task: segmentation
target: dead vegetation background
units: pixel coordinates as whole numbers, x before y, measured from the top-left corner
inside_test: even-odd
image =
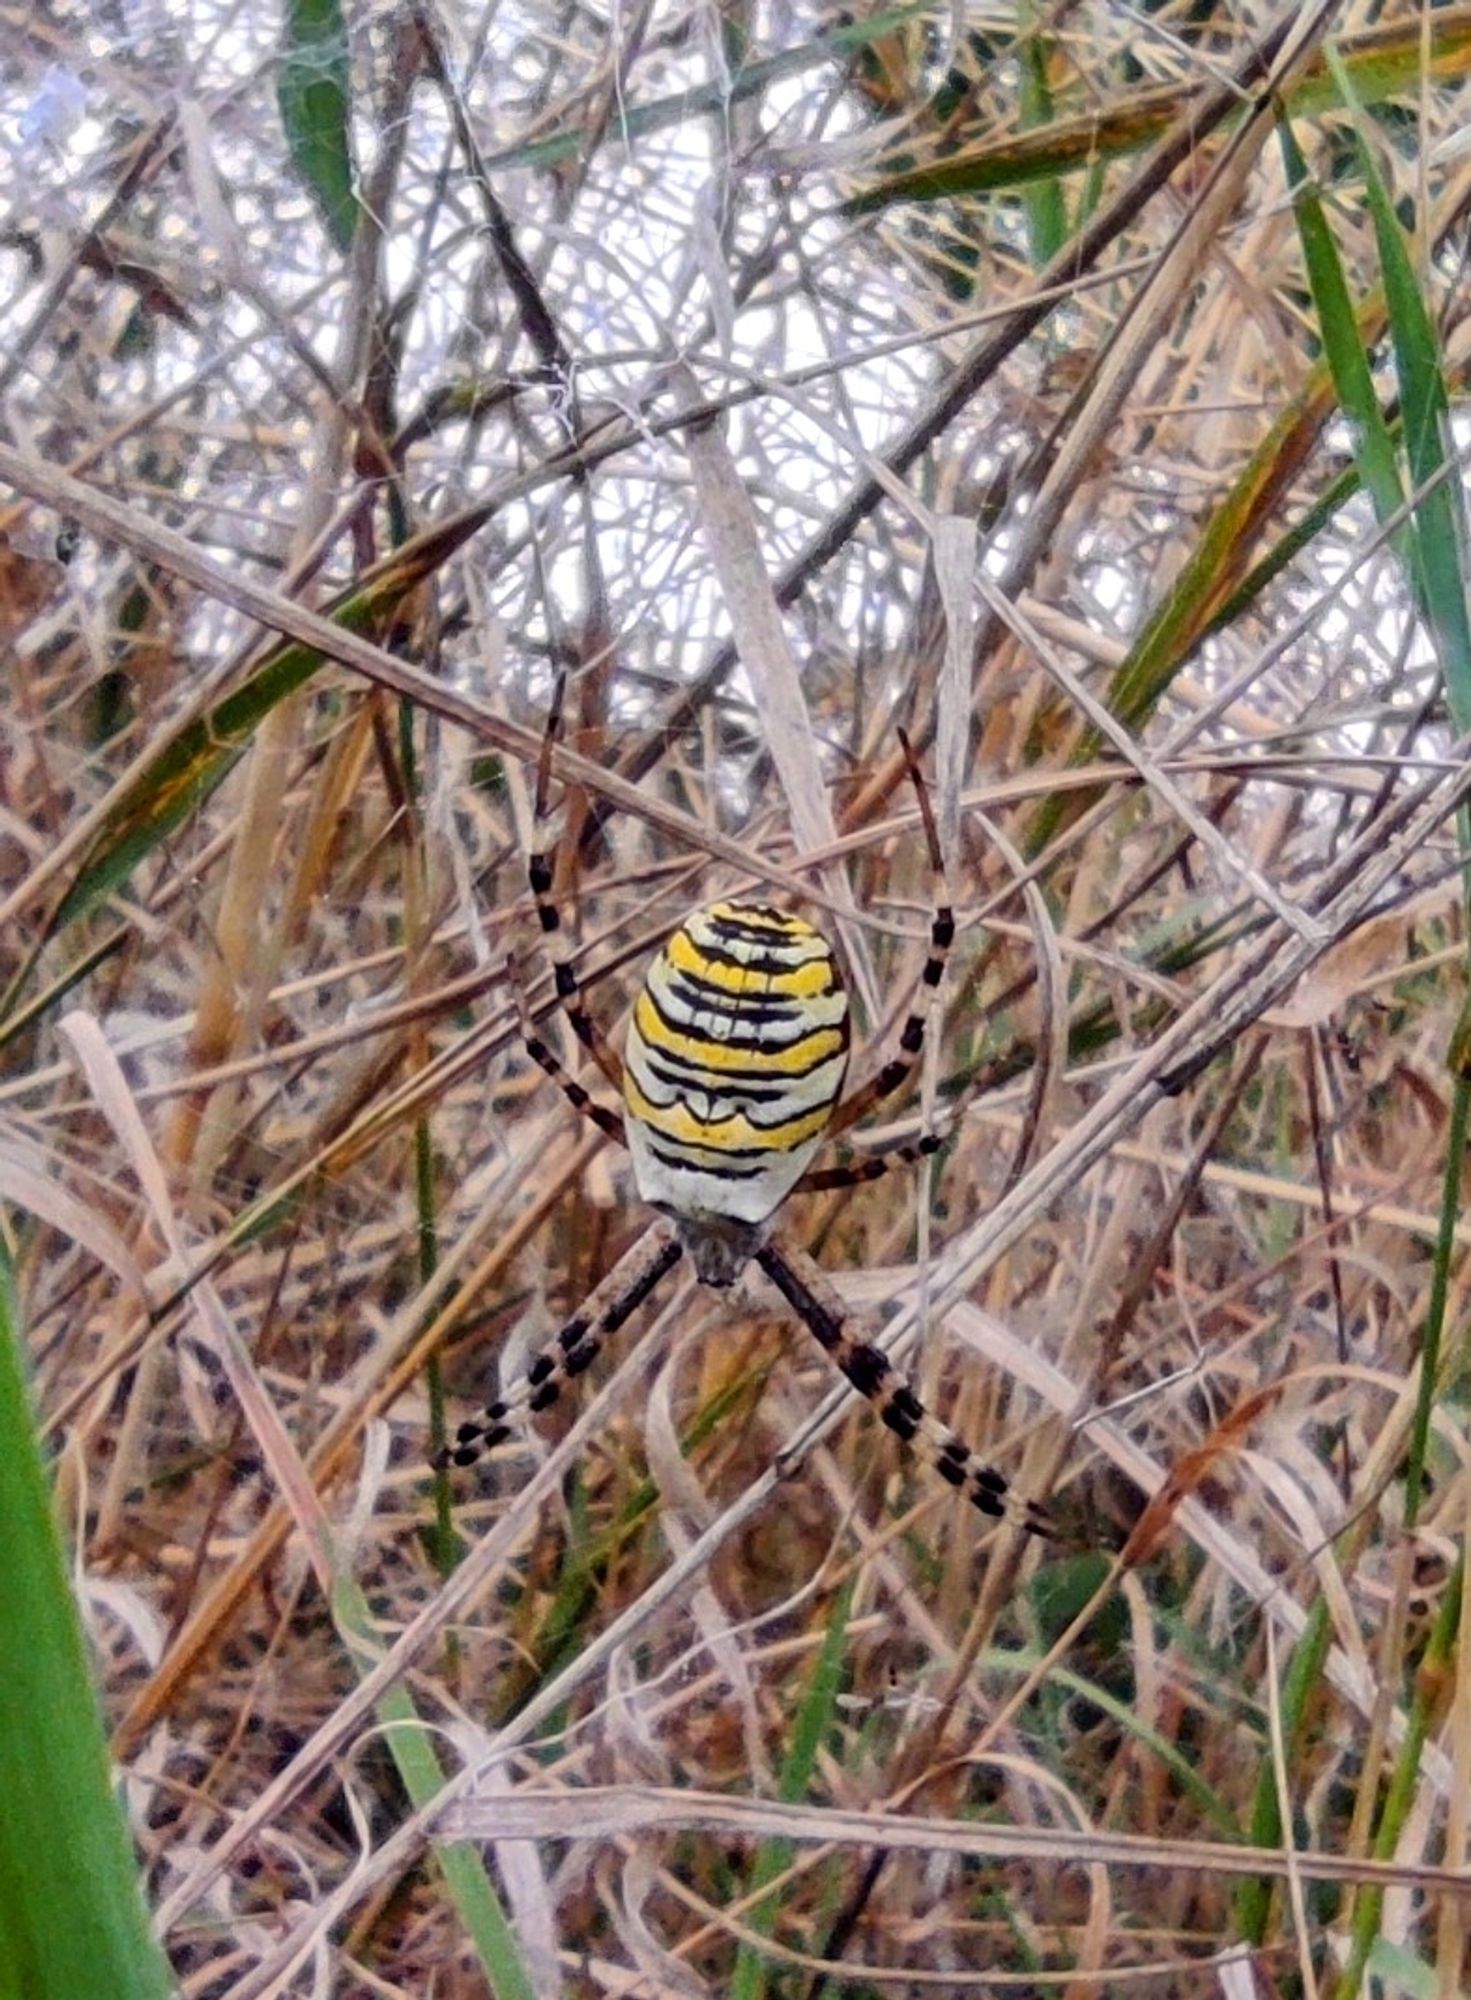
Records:
[[[4,7],[0,65],[12,201],[4,233],[3,753],[4,1177],[42,1413],[151,1899],[188,1994],[1178,1993],[1462,1991],[1462,1906],[1438,1871],[1464,1863],[1470,1751],[1457,1593],[1466,1508],[1460,1223],[1438,1220],[1456,1130],[1446,1056],[1462,986],[1454,807],[1466,784],[1401,559],[1352,487],[1263,77],[1291,101],[1358,303],[1380,272],[1321,51],[1401,65],[1369,113],[1454,383],[1463,346],[1467,10],[1364,6],[767,7],[349,7],[349,103],[361,208],[341,249],[305,181],[282,132],[278,10],[197,0],[189,8]],[[1059,1524],[1050,1546],[987,1528],[904,1457],[761,1288],[671,1295],[525,1444],[436,1496],[430,1441],[563,1318],[643,1227],[622,1166],[521,1054],[515,989],[540,1013],[551,998],[524,895],[529,773],[555,671],[570,676],[560,891],[595,1011],[614,1024],[640,959],[691,903],[729,888],[802,886],[840,932],[872,1039],[893,1025],[921,961],[929,883],[895,729],[913,731],[939,805],[961,930],[923,1082],[882,1131],[948,1134],[932,1165],[806,1201],[786,1219],[959,1427]],[[1404,1469],[1440,1235],[1447,1361],[1408,1518]],[[960,159],[974,184],[937,203],[908,196]]]

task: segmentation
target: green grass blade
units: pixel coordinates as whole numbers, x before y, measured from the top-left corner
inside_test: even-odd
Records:
[[[1298,556],[1332,525],[1340,511],[1362,490],[1357,464],[1346,467],[1289,527],[1272,544],[1221,603],[1205,630],[1225,629],[1256,603],[1266,588],[1294,562]]]
[[[287,640],[271,651],[244,681],[163,740],[155,757],[114,802],[71,883],[53,911],[46,933],[48,941],[126,883],[137,865],[166,841],[216,788],[243,753],[264,717],[310,681],[325,662],[315,648]],[[436,572],[484,524],[485,510],[471,507],[451,520],[434,525],[381,562],[327,608],[334,623],[355,634],[376,638],[388,629],[398,608],[426,577]]]
[[[57,973],[44,988],[22,1005],[10,1010],[11,999],[29,979],[39,953],[35,949],[24,959],[5,1001],[0,1003],[0,1050],[53,1009],[102,964],[123,949],[129,936],[121,926],[94,941],[80,956]]]
[[[79,2000],[79,1996],[116,1995],[132,2000],[161,2000],[172,1991],[168,1972],[147,1928],[131,1841],[112,1792],[100,1718],[52,1508],[49,1487],[32,1425],[9,1257],[0,1247],[0,1520],[4,1525],[6,1602],[0,1630],[0,1992],[30,2000]]]
[[[1445,465],[1450,413],[1436,329],[1389,193],[1380,174],[1352,79],[1335,48],[1328,46],[1324,55],[1351,117],[1382,269],[1401,404],[1405,445],[1413,487],[1417,490],[1435,482],[1415,506],[1424,613],[1436,640],[1445,677],[1448,702],[1458,733],[1471,729],[1471,618],[1468,614],[1457,500],[1448,482],[1437,478]]]
[[[821,1649],[797,1715],[791,1744],[780,1775],[778,1794],[783,1803],[800,1803],[809,1792],[820,1749],[832,1726],[844,1671],[845,1642],[854,1585],[850,1580],[835,1600]],[[729,1993],[732,2000],[760,2000],[766,1984],[766,1964],[755,1945],[741,1944]],[[752,1871],[751,1890],[758,1891],[785,1871],[792,1859],[791,1843],[780,1840],[766,1843],[758,1854]],[[771,1900],[755,1905],[744,1919],[748,1928],[768,1936],[778,1911]]]
[[[350,77],[348,45],[340,0],[287,0],[276,92],[291,161],[310,191],[334,244],[344,253],[352,243],[358,215],[350,142]]]
[[[1332,1632],[1326,1601],[1320,1597],[1313,1605],[1285,1673],[1280,1696],[1282,1733],[1287,1769],[1294,1769],[1294,1751],[1300,1744],[1310,1699],[1318,1688]],[[1272,1759],[1264,1755],[1257,1784],[1249,1835],[1250,1844],[1261,1849],[1279,1849],[1283,1838],[1283,1816]],[[1274,1882],[1259,1876],[1242,1882],[1236,1893],[1236,1919],[1242,1939],[1255,1946],[1264,1944],[1273,1898]]]
[[[1159,1762],[1184,1795],[1196,1803],[1228,1842],[1240,1839],[1240,1824],[1220,1794],[1192,1765],[1189,1758],[1166,1735],[1143,1720],[1134,1706],[1110,1692],[1095,1679],[1062,1668],[1052,1676],[1056,1687],[1084,1698],[1115,1722],[1120,1732]],[[1032,1656],[1010,1655],[997,1651],[985,1656],[987,1667],[1019,1675],[1035,1664]]]
[[[1023,196],[1027,214],[1033,266],[1040,269],[1049,264],[1068,238],[1068,220],[1061,181],[1056,176],[1028,183]],[[1035,31],[1026,36],[1021,49],[1021,107],[1023,128],[1034,129],[1051,125],[1055,109],[1047,71],[1051,44]],[[1031,19],[1035,11],[1029,4],[1024,11],[1024,18]]]
[[[1338,403],[1326,361],[1319,365],[1271,426],[1226,497],[1199,534],[1194,551],[1147,621],[1111,679],[1107,699],[1111,712],[1131,730],[1142,729],[1186,658],[1240,588],[1250,553],[1264,524],[1273,519]],[[1037,853],[1065,822],[1085,809],[1091,794],[1080,792],[1050,796],[1030,817],[1026,838],[1028,852]],[[1360,338],[1371,341],[1385,309],[1378,295],[1367,301],[1360,315]],[[1086,731],[1070,761],[1077,768],[1087,764],[1098,754],[1098,738]]]
[[[1460,1561],[1444,1591],[1416,1677],[1406,1728],[1382,1808],[1372,1848],[1373,1858],[1389,1862],[1394,1857],[1421,1782],[1420,1762],[1440,1706],[1455,1680],[1454,1666],[1464,1568]],[[1351,1951],[1334,1990],[1335,2000],[1357,2000],[1362,1991],[1365,1966],[1380,1935],[1385,1889],[1377,1884],[1361,1886],[1354,1903]]]
[[[1369,356],[1364,343],[1339,254],[1312,176],[1287,119],[1279,123],[1279,137],[1325,352],[1341,406],[1351,425],[1356,465],[1381,523],[1400,509],[1404,496],[1393,444],[1379,406]],[[1402,530],[1395,543],[1403,556],[1413,564],[1414,536]]]
[[[1361,107],[1340,58],[1331,47],[1326,52],[1332,75],[1349,109],[1384,279],[1408,462],[1414,488],[1424,490],[1415,507],[1422,613],[1435,639],[1451,715],[1458,733],[1471,728],[1471,623],[1467,603],[1465,545],[1459,485],[1439,477],[1448,462],[1449,406],[1435,325],[1389,192],[1380,173]],[[1412,1532],[1417,1521],[1432,1417],[1440,1387],[1440,1364],[1468,1125],[1471,1121],[1471,1065],[1466,1058],[1465,1010],[1449,1055],[1454,1085],[1431,1294],[1422,1342],[1420,1380],[1406,1467],[1405,1532]],[[1381,1899],[1363,1893],[1355,1907],[1353,1962],[1360,1971],[1376,1939]],[[1393,1852],[1393,1842],[1383,1845],[1393,1826],[1396,1786],[1393,1782],[1380,1823],[1376,1852]],[[1464,812],[1459,821],[1464,874],[1468,874],[1468,824]]]
[[[434,1852],[458,1915],[479,1956],[491,1992],[500,2000],[537,2000],[537,1988],[518,1950],[515,1935],[486,1870],[478,1844],[467,1841],[437,1843]],[[445,1776],[434,1747],[434,1738],[418,1715],[407,1687],[400,1683],[386,1691],[374,1709],[403,1786],[416,1810],[427,1809],[445,1786]],[[360,1674],[366,1675],[377,1665],[380,1654],[379,1632],[366,1598],[354,1579],[340,1576],[333,1590],[333,1614]]]
[[[899,202],[926,202],[1009,191],[1092,167],[1096,162],[1139,152],[1159,138],[1187,105],[1192,90],[1150,90],[1116,102],[1101,113],[1057,122],[1037,131],[1016,133],[917,165],[908,165],[845,201],[841,212],[850,217],[879,212]]]
[[[166,743],[159,756],[114,805],[76,876],[53,913],[47,930],[50,938],[89,912],[103,899],[123,887],[141,861],[174,833],[209,797],[233,767],[265,715],[300,688],[322,667],[322,654],[294,643],[280,650],[236,690]],[[351,605],[338,615],[338,621],[353,630],[364,630],[368,619],[358,620]]]
[[[1452,1265],[1457,1253],[1456,1230],[1461,1214],[1461,1193],[1468,1128],[1471,1124],[1471,1077],[1462,1066],[1458,1051],[1466,1044],[1465,1025],[1459,1027],[1453,1045],[1451,1058],[1454,1082],[1443,1172],[1441,1209],[1420,1358],[1420,1377],[1406,1463],[1405,1533],[1414,1532],[1422,1499],[1423,1477],[1436,1398],[1441,1391],[1440,1360],[1450,1289]]]
[[[1358,467],[1335,483],[1309,518],[1274,543],[1270,555],[1252,565],[1248,560],[1260,534],[1278,513],[1338,404],[1338,392],[1326,356],[1273,423],[1229,493],[1199,534],[1193,554],[1151,614],[1109,683],[1110,710],[1134,730],[1142,727],[1199,639],[1248,608],[1258,588],[1349,499],[1359,480]],[[1459,674],[1459,633],[1465,621],[1465,599],[1460,593],[1459,519],[1455,494],[1446,488],[1444,505],[1449,527],[1425,539],[1423,522],[1417,517],[1428,590],[1443,607],[1445,624],[1433,624],[1451,674]],[[1038,853],[1066,821],[1083,811],[1093,795],[1081,791],[1049,798],[1032,814],[1026,837],[1028,852]],[[1369,352],[1390,324],[1387,294],[1382,287],[1363,301],[1356,319],[1358,347]],[[1098,741],[1086,732],[1070,761],[1079,768],[1097,755]],[[1449,647],[1442,636],[1447,627],[1453,635]]]

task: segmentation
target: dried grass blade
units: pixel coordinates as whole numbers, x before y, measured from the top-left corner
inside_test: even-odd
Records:
[[[686,449],[706,542],[730,620],[736,652],[753,684],[759,724],[789,806],[799,852],[809,853],[831,846],[836,837],[811,716],[764,559],[752,507],[729,448],[716,425],[702,422],[689,428]],[[878,1018],[881,1003],[866,940],[855,920],[840,919],[839,929],[870,1019]],[[842,909],[851,913],[851,901],[839,862],[823,870],[829,897]],[[698,399],[693,379],[686,374],[683,387],[690,401]]]
[[[938,683],[936,735],[937,817],[941,850],[947,869],[954,871],[958,860],[959,800],[967,766],[972,715],[972,652],[976,618],[975,575],[979,538],[975,517],[940,513],[932,523],[932,553],[936,584],[945,618],[945,642]]]
[[[1106,109],[982,142],[945,158],[893,174],[845,203],[845,214],[871,213],[903,201],[926,202],[1011,189],[1088,170],[1151,145],[1206,89],[1202,81],[1148,87],[1113,100]],[[1447,84],[1471,72],[1471,8],[1463,6],[1383,24],[1339,44],[1339,54],[1361,103],[1376,103],[1421,86],[1424,79]],[[1321,57],[1314,57],[1284,92],[1285,106],[1293,116],[1312,116],[1344,106],[1342,91]]]
[[[201,1279],[190,1300],[265,1459],[274,1484],[287,1503],[359,1675],[370,1673],[382,1655],[377,1625],[366,1598],[339,1559],[333,1531],[309,1473],[210,1279]],[[122,1072],[95,1020],[75,1011],[60,1023],[102,1109],[122,1144],[172,1254],[187,1267],[187,1245],[177,1222],[165,1175]],[[536,1989],[521,1963],[509,1927],[475,1848],[464,1843],[439,1855],[462,1918],[498,1982],[493,1989],[521,2000],[535,2000]],[[381,1689],[375,1712],[386,1728],[389,1746],[407,1789],[419,1806],[432,1801],[446,1782],[443,1771],[407,1690],[397,1683]]]
[[[126,1242],[99,1211],[76,1196],[55,1178],[56,1166],[41,1150],[18,1137],[8,1136],[0,1141],[0,1199],[10,1201],[82,1246],[119,1280],[146,1310],[150,1305],[149,1284],[141,1266]]]

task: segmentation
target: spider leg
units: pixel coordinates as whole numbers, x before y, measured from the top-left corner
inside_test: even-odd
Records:
[[[433,1460],[434,1470],[468,1466],[512,1434],[517,1418],[550,1407],[558,1398],[564,1383],[583,1372],[597,1356],[608,1337],[616,1333],[680,1260],[684,1248],[672,1224],[660,1221],[630,1248],[547,1345],[532,1358],[521,1378],[485,1408],[479,1419],[460,1424],[453,1439]]]
[[[956,930],[934,816],[925,784],[907,735],[901,730],[899,736],[916,794],[928,850],[934,893],[929,949],[921,977],[922,997],[911,1009],[900,1031],[898,1050],[868,1082],[857,1089],[835,1112],[826,1136],[834,1138],[864,1117],[877,1103],[899,1089],[912,1072],[922,1052],[929,1004],[940,984]]]
[[[895,1142],[865,1154],[862,1158],[840,1162],[828,1167],[811,1169],[796,1185],[792,1193],[801,1194],[853,1187],[877,1180],[897,1166],[917,1164],[937,1152],[950,1136],[952,1127],[945,1131],[925,1133],[915,1140]]]
[[[543,841],[548,809],[552,754],[562,732],[566,673],[558,672],[538,763],[534,808],[536,844],[528,858],[528,878],[546,951],[553,970],[557,997],[576,1036],[616,1092],[622,1092],[622,1064],[616,1052],[608,1045],[588,1010],[579,981],[561,938],[561,916],[552,898],[557,843]],[[530,1051],[539,1063],[543,1061],[534,1048]]]
[[[626,1150],[627,1141],[623,1118],[619,1113],[599,1103],[565,1066],[550,1045],[541,1038],[532,1021],[523,993],[512,972],[508,982],[515,998],[524,1045],[531,1058],[556,1083],[575,1110]]]
[[[851,1315],[816,1264],[800,1249],[769,1241],[755,1253],[755,1260],[853,1387],[874,1404],[883,1422],[905,1442],[913,1444],[945,1482],[964,1494],[983,1515],[1008,1520],[1048,1539],[1054,1534],[1044,1509],[1009,1493],[1006,1477],[984,1463],[950,1427],[927,1410],[904,1375],[877,1345],[858,1339],[848,1330]]]

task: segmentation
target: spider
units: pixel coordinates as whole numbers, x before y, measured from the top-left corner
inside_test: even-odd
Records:
[[[764,902],[719,900],[691,913],[653,958],[636,999],[621,1061],[589,1014],[578,978],[560,944],[561,919],[552,897],[556,849],[539,845],[529,856],[528,878],[561,1007],[579,1041],[623,1101],[621,1114],[600,1103],[568,1072],[522,1011],[527,1052],[582,1114],[629,1151],[638,1195],[660,1216],[531,1361],[520,1381],[457,1430],[435,1467],[466,1466],[511,1435],[516,1417],[549,1408],[686,1254],[702,1283],[726,1289],[754,1262],[854,1388],[874,1404],[882,1421],[985,1516],[1014,1519],[1039,1536],[1052,1532],[1042,1508],[1009,1496],[1007,1481],[932,1414],[882,1349],[851,1332],[849,1311],[810,1255],[772,1233],[775,1214],[791,1193],[856,1184],[935,1151],[941,1140],[932,1134],[854,1165],[808,1171],[818,1150],[904,1084],[922,1053],[926,1015],[917,999],[903,1024],[896,1054],[846,1099],[841,1096],[850,1052],[850,1006],[833,948],[814,924]],[[907,739],[899,734],[919,802],[937,892],[921,989],[932,995],[941,982],[955,929],[930,802]],[[555,689],[538,770],[534,813],[538,829],[546,821],[551,755],[561,729],[562,686]]]

